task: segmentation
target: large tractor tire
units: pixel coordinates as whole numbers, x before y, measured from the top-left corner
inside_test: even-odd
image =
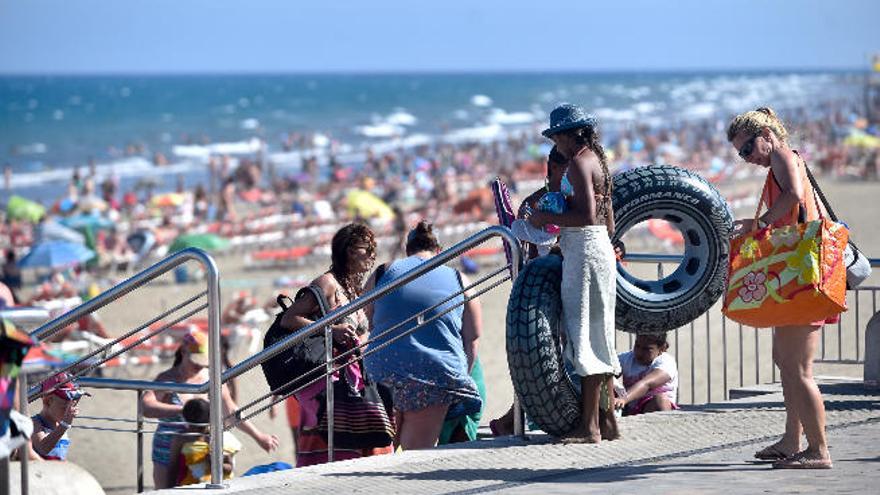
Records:
[[[507,328],[506,337],[508,362],[514,389],[530,419],[544,431],[555,436],[561,436],[570,431],[576,426],[580,416],[577,391],[567,373],[560,343],[562,330],[560,288],[562,268],[562,259],[555,255],[549,255],[537,259],[527,264],[517,277],[511,293],[507,311]]]
[[[671,166],[662,165],[637,169],[615,176],[613,202],[618,238],[634,225],[653,218],[666,220],[680,230],[684,238],[684,257],[679,267],[661,280],[644,281],[630,274],[618,263],[616,314],[617,329],[638,333],[668,331],[688,323],[709,309],[721,295],[724,289],[728,253],[728,236],[732,221],[731,209],[714,187],[696,174]],[[550,435],[562,436],[575,428],[580,420],[579,393],[568,372],[562,351],[562,327],[560,290],[562,265],[561,257],[551,255],[539,258],[527,264],[514,282],[508,305],[506,338],[508,361],[514,388],[531,420]]]
[[[689,323],[707,311],[724,292],[729,248],[728,238],[732,223],[732,214],[729,206],[719,192],[705,179],[689,171],[669,165],[658,165],[634,169],[614,176],[612,200],[616,226],[615,238],[621,238],[632,226],[651,219],[663,219],[680,231],[684,239],[683,261],[675,270],[659,280],[643,280],[629,273],[618,263],[616,315],[617,329],[634,333],[652,333],[668,331]]]

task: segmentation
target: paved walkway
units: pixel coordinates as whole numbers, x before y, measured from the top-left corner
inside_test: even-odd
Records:
[[[880,392],[852,382],[826,382],[821,385],[826,401],[831,448],[836,468],[829,471],[781,471],[751,461],[753,451],[782,433],[784,413],[780,391],[684,411],[623,418],[623,440],[595,445],[562,445],[543,435],[535,435],[529,440],[499,439],[474,442],[463,446],[364,459],[233,480],[223,493],[271,495],[297,493],[374,493],[463,494],[496,492],[519,493],[676,493],[720,493],[731,494],[824,492],[829,493],[865,492],[869,486],[880,486],[878,443],[880,439]],[[192,488],[161,492],[176,494],[193,494]]]

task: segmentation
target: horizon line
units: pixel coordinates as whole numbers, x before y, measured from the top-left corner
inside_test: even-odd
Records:
[[[597,75],[620,74],[655,74],[736,73],[767,73],[780,72],[799,73],[822,72],[857,73],[872,73],[871,67],[784,67],[754,67],[748,68],[734,67],[678,68],[651,68],[647,69],[627,68],[583,69],[550,69],[534,68],[512,69],[413,69],[409,70],[385,69],[368,70],[346,69],[311,70],[252,70],[226,71],[222,70],[190,71],[123,71],[62,71],[56,72],[6,71],[0,70],[0,77],[103,77],[146,76],[150,77],[163,76],[288,76],[292,75],[313,76],[339,75],[354,76],[407,75],[423,75],[427,76],[444,75],[532,75],[549,74],[563,75],[590,74]]]

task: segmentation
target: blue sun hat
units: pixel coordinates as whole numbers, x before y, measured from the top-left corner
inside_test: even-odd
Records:
[[[550,126],[542,132],[543,136],[548,138],[555,134],[572,129],[591,126],[595,126],[597,122],[596,118],[588,113],[580,106],[568,103],[564,103],[556,107],[550,114]]]

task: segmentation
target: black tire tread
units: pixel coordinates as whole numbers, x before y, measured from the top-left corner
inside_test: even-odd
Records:
[[[729,246],[727,240],[732,223],[732,214],[726,201],[713,185],[697,174],[681,168],[669,165],[654,165],[634,169],[614,176],[614,187],[612,201],[617,225],[625,225],[631,216],[642,216],[652,202],[660,201],[680,207],[704,223],[711,246],[706,272],[698,284],[687,297],[659,307],[637,306],[621,295],[625,289],[619,285],[616,307],[616,323],[619,330],[635,333],[648,333],[669,331],[689,323],[709,309],[724,292]],[[624,232],[619,230],[614,237],[619,238]],[[655,199],[660,194],[663,199]]]
[[[511,293],[507,311],[506,339],[508,362],[515,391],[522,401],[523,406],[530,419],[546,432],[555,436],[562,436],[577,426],[580,416],[578,397],[566,372],[559,345],[561,326],[561,307],[560,290],[562,262],[560,257],[551,255],[539,258],[527,264],[515,281]]]

